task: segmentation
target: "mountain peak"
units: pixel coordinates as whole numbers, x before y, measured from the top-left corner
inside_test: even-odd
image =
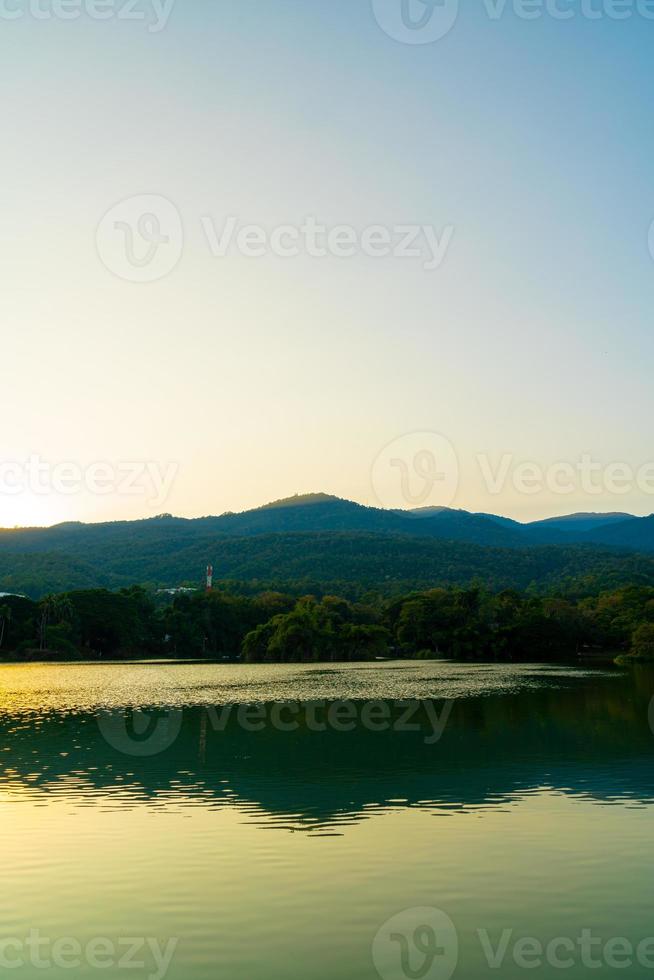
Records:
[[[324,493],[308,493],[306,494],[299,494],[286,498],[271,502],[258,508],[259,511],[312,505],[324,503],[343,502],[341,498]]]

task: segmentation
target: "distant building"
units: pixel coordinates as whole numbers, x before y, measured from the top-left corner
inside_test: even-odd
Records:
[[[174,596],[184,594],[191,594],[196,592],[198,590],[196,588],[188,587],[180,587],[176,588],[161,589],[157,590],[157,595],[169,595]]]
[[[178,587],[172,588],[158,589],[156,594],[173,596],[196,593],[198,589],[194,587]],[[206,583],[205,587],[207,592],[211,592],[213,587],[213,567],[211,564],[207,566],[206,573]]]

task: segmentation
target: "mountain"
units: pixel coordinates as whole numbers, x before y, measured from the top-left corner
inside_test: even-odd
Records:
[[[351,532],[397,534],[467,541],[480,544],[509,547],[520,545],[521,539],[512,529],[500,526],[496,521],[461,511],[443,509],[432,512],[392,511],[369,507],[324,494],[313,494],[277,501],[253,510],[189,520],[165,515],[147,520],[101,524],[63,524],[43,529],[16,529],[0,531],[0,551],[7,550],[25,552],[59,550],[77,554],[82,547],[105,540],[124,541],[126,545],[167,541],[173,544],[189,543],[212,534],[243,536],[276,533],[307,532]]]
[[[324,494],[312,494],[277,501],[253,510],[191,520],[165,515],[141,521],[94,524],[68,523],[49,528],[0,530],[0,591],[24,592],[35,597],[45,592],[96,586],[115,588],[138,582],[170,587],[185,581],[200,581],[206,562],[215,564],[217,578],[308,588],[339,583],[342,592],[371,589],[388,593],[439,584],[464,583],[478,577],[494,588],[554,587],[555,583],[583,590],[603,581],[607,587],[630,582],[654,583],[654,559],[632,553],[654,551],[654,518],[637,518],[619,514],[599,515],[585,514],[526,524],[491,515],[441,508],[395,511],[369,507]]]
[[[567,531],[575,531],[582,532],[604,527],[612,524],[638,519],[626,513],[615,512],[606,514],[598,513],[579,513],[532,522],[526,526],[532,529],[539,528],[550,529],[557,528]]]
[[[474,543],[509,547],[520,543],[519,537],[488,518],[445,508],[431,508],[409,511],[385,510],[366,506],[324,494],[312,494],[281,500],[247,512],[209,519],[212,523],[212,528],[222,533],[244,535],[270,533],[310,531],[349,531],[392,534],[404,534],[453,540],[462,540]]]
[[[501,547],[522,547],[536,544],[612,543],[616,546],[645,550],[638,547],[636,527],[644,520],[625,513],[579,513],[523,524],[503,516],[439,507],[420,508],[407,511],[373,508],[324,494],[312,494],[284,499],[244,513],[224,515],[220,518],[208,518],[212,528],[222,533],[251,534],[299,531],[349,531],[412,535]],[[618,530],[606,538],[605,531],[615,526]]]
[[[642,518],[631,518],[627,520],[608,524],[591,530],[584,535],[584,541],[594,544],[606,545],[618,548],[643,552],[654,552],[654,515]]]
[[[200,587],[207,562],[213,562],[216,582],[235,582],[253,592],[275,589],[301,594],[326,592],[355,598],[370,593],[392,596],[422,589],[480,581],[493,591],[510,588],[548,593],[564,592],[584,595],[628,585],[654,585],[654,556],[583,546],[510,549],[408,536],[347,532],[291,533],[242,536],[212,535],[183,545],[160,542],[138,547],[125,546],[124,541],[90,545],[82,558],[54,552],[23,554],[0,551],[0,591],[24,593],[36,598],[51,591],[101,587],[115,589],[138,583],[165,588],[191,582]]]
[[[503,516],[484,513],[477,513],[473,516],[484,518],[508,528],[516,529],[523,529],[525,526],[514,520]]]
[[[181,546],[212,534],[236,536],[300,532],[352,532],[409,535],[501,547],[523,547],[535,544],[609,543],[639,550],[640,538],[648,520],[621,514],[577,514],[524,524],[501,516],[443,508],[424,508],[405,511],[373,508],[322,493],[293,497],[273,502],[253,510],[194,519],[177,518],[167,515],[140,521],[96,524],[66,523],[49,528],[25,528],[0,530],[0,550],[25,553],[55,551],[77,554],[89,545],[104,541],[123,542],[127,545],[168,543]]]

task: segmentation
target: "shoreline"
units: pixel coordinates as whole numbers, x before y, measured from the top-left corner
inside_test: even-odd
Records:
[[[614,667],[623,668],[649,662],[639,658],[631,658],[610,655],[598,657],[567,656],[556,659],[543,660],[528,658],[521,660],[472,659],[399,657],[368,660],[298,660],[278,662],[250,662],[239,659],[226,658],[122,659],[65,659],[21,660],[0,658],[0,667],[12,666],[16,667],[81,666],[237,666],[256,667],[260,666],[279,667],[303,665],[318,667],[334,667],[342,665],[361,666],[382,666],[388,664],[399,664],[442,663],[452,665],[472,666],[481,665],[489,666],[526,665],[544,666],[595,667],[601,668]]]
[[[170,659],[152,659],[148,658],[138,659],[85,659],[77,660],[68,658],[64,659],[24,660],[0,658],[0,666],[58,666],[62,665],[79,666],[134,666],[138,665],[159,666],[184,665],[198,665],[205,664],[216,665],[241,664],[242,660],[226,659],[197,658],[187,659],[182,658]]]

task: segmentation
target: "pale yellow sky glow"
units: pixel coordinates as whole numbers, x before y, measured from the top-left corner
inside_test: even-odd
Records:
[[[176,10],[166,30],[153,34],[131,23],[17,21],[2,64],[12,92],[3,111],[9,138],[0,163],[4,188],[0,307],[4,339],[0,408],[4,419],[1,463],[13,466],[35,455],[51,464],[122,466],[130,461],[178,473],[164,499],[155,493],[10,492],[0,471],[0,525],[131,519],[166,511],[189,517],[245,509],[300,492],[323,491],[365,503],[405,507],[421,492],[420,476],[407,498],[393,469],[380,488],[370,474],[383,447],[415,432],[440,433],[456,450],[460,477],[455,498],[443,499],[437,483],[425,503],[500,513],[526,520],[578,510],[654,512],[654,490],[636,477],[653,455],[644,420],[651,416],[651,333],[645,320],[654,285],[644,202],[651,158],[637,141],[643,128],[623,118],[620,140],[590,127],[582,96],[571,106],[572,61],[527,99],[514,85],[525,44],[510,46],[514,71],[503,72],[504,56],[487,57],[488,33],[466,37],[467,56],[455,56],[463,39],[455,31],[435,54],[392,42],[361,12],[313,12],[290,30],[292,12],[204,6]],[[370,228],[427,227],[446,247],[437,268],[427,269],[426,238],[417,257],[336,254],[250,257],[233,243],[223,257],[212,253],[207,226],[219,237],[230,218],[272,234],[281,227],[299,230],[309,217],[331,229],[346,225],[362,240]],[[163,197],[178,216],[183,236],[169,273],[147,284],[121,278],[97,241],[101,220],[117,203],[149,195]],[[576,478],[569,493],[553,492],[547,476],[555,464],[577,465],[586,453],[605,468],[624,461],[634,472],[625,490],[588,491]],[[480,454],[497,466],[509,455],[509,477],[491,493],[480,471]],[[540,490],[516,490],[515,469],[530,462],[543,470]],[[562,150],[560,102],[564,98],[571,132],[586,126],[586,140]],[[615,146],[631,148],[630,181],[614,183],[622,164]],[[571,167],[594,181],[592,189],[570,181]],[[595,83],[613,96],[612,81],[603,68]],[[134,238],[136,258],[147,253],[148,241]],[[538,118],[538,141],[523,138]],[[115,71],[119,41],[122,71]]]

